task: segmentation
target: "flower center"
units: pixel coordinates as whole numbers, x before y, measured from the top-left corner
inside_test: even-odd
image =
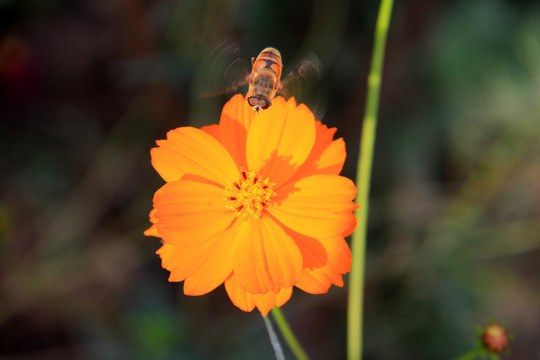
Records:
[[[230,186],[226,188],[227,199],[227,203],[226,207],[236,211],[238,216],[244,216],[251,215],[260,218],[262,212],[267,206],[272,197],[276,195],[273,188],[276,184],[270,182],[268,178],[262,178],[253,171],[248,172],[242,168],[240,177]]]

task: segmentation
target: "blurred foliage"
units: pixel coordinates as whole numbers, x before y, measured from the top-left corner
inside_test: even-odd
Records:
[[[220,90],[229,61],[249,69],[250,58],[269,45],[281,50],[287,70],[312,52],[323,62],[321,90],[306,94],[302,101],[325,110],[323,121],[345,139],[349,156],[343,173],[352,178],[355,167],[377,2],[331,1],[284,1],[106,0],[0,1],[0,152],[0,313],[0,357],[7,359],[91,358],[106,359],[273,359],[273,354],[259,313],[243,313],[230,303],[223,288],[202,297],[185,297],[181,285],[170,283],[155,254],[160,240],[143,237],[154,192],[163,182],[150,166],[149,149],[172,128],[189,124],[199,126],[218,122],[221,106],[230,95],[200,98],[206,92]],[[540,8],[535,1],[486,0],[438,2],[415,0],[396,4],[387,52],[373,180],[366,292],[366,359],[451,359],[473,348],[476,338],[474,327],[492,320],[505,324],[514,338],[508,358],[522,359],[540,356],[536,339],[540,333],[539,282],[540,210]],[[297,291],[282,310],[313,359],[339,359],[345,356],[345,318],[347,287],[317,297]],[[220,44],[232,44],[236,52],[215,56]]]

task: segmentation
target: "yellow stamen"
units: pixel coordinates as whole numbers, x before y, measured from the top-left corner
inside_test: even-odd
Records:
[[[263,210],[268,207],[269,200],[276,195],[273,188],[276,184],[270,182],[268,177],[261,181],[261,177],[253,171],[248,172],[242,168],[240,177],[230,186],[226,188],[227,199],[227,203],[226,207],[237,212],[237,216],[253,216],[260,219]]]

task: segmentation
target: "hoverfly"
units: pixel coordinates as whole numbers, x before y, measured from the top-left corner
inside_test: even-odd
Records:
[[[223,90],[207,93],[204,97],[234,92],[241,86],[248,85],[246,100],[255,112],[259,112],[267,109],[272,105],[272,101],[278,93],[288,98],[293,95],[299,96],[302,90],[306,91],[314,84],[309,81],[319,81],[322,64],[317,55],[311,54],[303,58],[299,64],[282,80],[283,63],[281,53],[275,47],[268,47],[262,50],[256,58],[252,56],[251,63],[251,69],[249,73],[246,67],[240,65],[239,50],[234,44],[225,44],[217,47],[216,58],[222,57],[231,53],[236,57],[222,71],[227,80]],[[234,74],[241,70],[241,75]],[[214,61],[213,65],[217,65],[217,61]],[[242,69],[238,69],[239,65]]]
[[[256,58],[252,58],[252,70],[247,79],[249,86],[246,96],[246,99],[254,111],[258,112],[266,109],[271,106],[271,102],[276,95],[277,91],[282,89],[283,85],[280,80],[283,66],[280,52],[276,49],[272,47],[266,47]]]

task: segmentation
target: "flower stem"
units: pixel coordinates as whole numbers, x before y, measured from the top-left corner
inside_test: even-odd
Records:
[[[272,315],[284,338],[293,353],[298,360],[310,360],[307,354],[295,336],[288,324],[280,309],[278,307],[274,307],[271,311]]]
[[[360,206],[356,213],[358,224],[352,236],[351,245],[352,257],[348,309],[348,360],[362,359],[362,341],[363,335],[362,331],[364,274],[369,198],[370,181],[376,130],[381,80],[386,41],[391,15],[393,0],[381,0],[376,27],[371,66],[368,78],[367,102],[363,124],[356,178],[356,183],[358,190],[356,201]]]
[[[277,337],[270,320],[269,320],[267,316],[263,316],[263,319],[265,323],[274,352],[277,360],[285,360],[285,359],[281,345],[278,338]]]
[[[455,359],[456,360],[473,360],[479,358],[483,358],[482,354],[483,355],[484,355],[482,351],[479,351],[479,349],[474,349],[462,355]]]

